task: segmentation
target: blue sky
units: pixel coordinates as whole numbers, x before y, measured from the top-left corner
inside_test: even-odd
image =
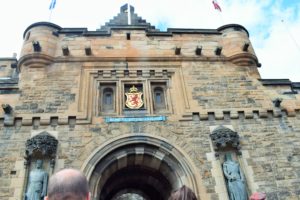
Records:
[[[282,8],[286,9],[285,8],[293,7],[295,4],[299,3],[299,0],[281,0],[281,3],[280,1]]]
[[[263,67],[259,69],[262,78],[290,78],[291,80],[300,82],[300,19],[300,0],[218,0],[222,10],[221,14],[215,10],[211,0],[130,0],[130,2],[135,8],[136,13],[141,16],[153,25],[163,29],[166,27],[173,28],[217,28],[225,24],[236,23],[240,24],[247,28],[250,34],[250,39],[255,49],[258,58]],[[3,1],[0,10],[0,23],[1,27],[0,48],[0,57],[10,57],[15,51],[19,56],[22,43],[22,35],[25,29],[31,24],[38,21],[49,21],[50,12],[48,10],[51,0],[28,0],[24,1],[16,0]],[[97,0],[73,1],[75,0],[57,0],[56,6],[51,16],[51,22],[55,23],[63,27],[86,27],[90,30],[94,30],[98,28],[118,13],[121,6],[127,2],[126,0],[115,0],[111,1]]]

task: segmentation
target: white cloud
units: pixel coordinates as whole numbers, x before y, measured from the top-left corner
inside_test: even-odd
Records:
[[[268,38],[266,38],[261,47],[257,48],[256,51],[263,65],[260,71],[263,78],[289,78],[293,81],[300,81],[300,51],[299,40],[296,36],[300,35],[300,17],[298,20],[291,22],[292,21],[282,22],[279,20],[272,23],[270,30],[270,34]]]
[[[298,5],[294,5],[294,7],[289,7],[285,9],[281,8],[278,3],[274,5],[269,13],[270,17],[268,18],[269,22],[266,31],[268,37],[260,37],[266,34],[259,34],[253,37],[253,40],[257,47],[256,52],[259,59],[262,64],[262,68],[259,70],[261,74],[262,78],[288,78],[294,81],[300,81],[300,41],[298,37],[297,37],[300,33],[300,17],[298,11],[300,7],[300,2]]]

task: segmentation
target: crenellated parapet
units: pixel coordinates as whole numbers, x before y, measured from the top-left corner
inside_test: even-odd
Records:
[[[24,42],[18,67],[26,66],[43,67],[55,62],[88,62],[116,60],[123,58],[141,60],[160,60],[167,61],[171,60],[186,61],[212,61],[231,62],[236,65],[259,67],[260,65],[250,42],[248,32],[243,26],[235,24],[231,24],[223,26],[217,29],[186,29],[170,28],[165,31],[160,31],[135,14],[133,15],[133,24],[129,25],[124,24],[116,25],[124,22],[120,19],[126,15],[122,12],[113,20],[112,20],[100,29],[94,31],[90,31],[86,28],[62,28],[55,24],[47,22],[38,22],[31,25],[24,32]]]

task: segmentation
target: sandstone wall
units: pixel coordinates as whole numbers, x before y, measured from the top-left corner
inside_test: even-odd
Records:
[[[34,135],[44,131],[46,131],[56,136],[59,141],[55,170],[65,167],[72,167],[80,169],[91,153],[99,146],[105,142],[124,134],[135,134],[144,133],[165,138],[169,142],[179,147],[186,152],[196,166],[205,188],[209,199],[221,199],[226,193],[224,182],[221,169],[222,157],[218,158],[214,156],[214,152],[209,135],[211,127],[218,125],[231,125],[240,136],[242,155],[238,157],[247,179],[249,192],[260,191],[266,192],[269,199],[295,199],[299,198],[299,187],[296,185],[300,182],[299,151],[299,134],[300,128],[299,124],[300,116],[300,112],[294,117],[286,117],[284,114],[281,118],[270,116],[267,118],[260,118],[256,115],[250,119],[245,119],[242,114],[238,119],[196,121],[182,122],[147,122],[125,123],[99,123],[87,125],[77,125],[71,128],[67,125],[47,126],[41,126],[35,131],[32,126],[20,126],[17,122],[17,125],[12,127],[5,127],[1,123],[1,160],[0,164],[1,180],[1,199],[19,199],[21,194],[24,181],[25,169],[24,164],[25,141]]]
[[[126,39],[127,30],[113,30],[111,35],[98,37],[59,33],[60,26],[35,26],[26,31],[23,49],[18,67],[20,71],[19,94],[0,94],[1,103],[10,103],[15,110],[8,120],[13,123],[7,123],[7,116],[1,110],[0,117],[0,199],[6,200],[21,199],[26,183],[26,171],[24,165],[25,141],[45,131],[59,140],[55,170],[67,167],[81,168],[95,149],[108,141],[125,134],[146,134],[162,137],[185,152],[196,167],[205,191],[203,195],[209,199],[227,199],[226,187],[221,167],[223,161],[222,152],[220,158],[216,157],[210,137],[212,129],[219,125],[227,125],[239,134],[241,146],[242,155],[237,157],[246,176],[249,193],[257,191],[266,192],[269,199],[298,199],[300,194],[299,186],[300,178],[300,122],[300,94],[283,94],[281,90],[273,90],[262,85],[257,68],[257,59],[251,45],[246,53],[242,50],[244,43],[250,42],[245,31],[228,28],[220,29],[218,34],[175,34],[171,37],[155,36],[147,36],[144,30],[131,30],[131,40]],[[143,81],[147,84],[149,80],[165,80],[168,84],[169,112],[163,113],[168,119],[162,122],[139,122],[109,123],[105,122],[106,115],[98,114],[99,94],[98,90],[100,81],[115,81],[118,88],[122,92],[122,82],[127,81]],[[120,91],[118,111],[110,117],[124,117],[126,113],[122,110],[121,101],[124,95]],[[34,52],[32,41],[40,41],[41,52]],[[155,116],[150,101],[144,115]],[[271,101],[278,97],[282,98],[281,107],[275,107]],[[202,46],[202,56],[195,55],[196,46]],[[222,55],[215,55],[216,46],[222,46]],[[70,55],[63,55],[61,47],[68,47]],[[85,47],[92,48],[92,55],[85,55]],[[181,47],[180,55],[175,55],[175,47]],[[151,96],[145,92],[149,102]]]

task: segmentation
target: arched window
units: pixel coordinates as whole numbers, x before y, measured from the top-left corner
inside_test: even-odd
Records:
[[[115,92],[116,84],[114,83],[100,83],[99,88],[99,112],[100,116],[102,112],[102,114],[111,114],[115,113],[115,107],[116,99],[115,101],[116,96]]]
[[[165,97],[164,90],[162,87],[155,87],[153,90],[153,96],[154,108],[155,110],[166,109]]]

